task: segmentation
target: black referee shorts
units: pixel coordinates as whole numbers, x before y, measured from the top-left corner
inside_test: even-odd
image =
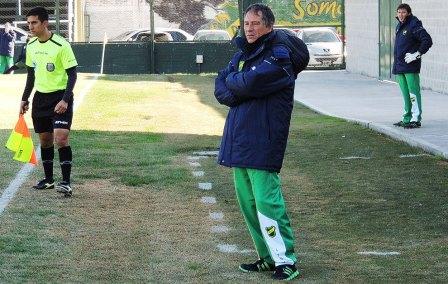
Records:
[[[61,90],[49,93],[43,93],[36,91],[33,98],[32,107],[32,117],[34,129],[36,133],[52,132],[57,128],[66,129],[70,130],[72,122],[73,114],[73,97],[68,103],[68,107],[65,113],[61,114],[54,113],[55,106],[61,101],[64,94],[66,90]]]

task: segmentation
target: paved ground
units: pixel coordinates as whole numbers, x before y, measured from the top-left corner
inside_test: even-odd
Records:
[[[428,152],[448,158],[448,94],[443,94],[427,90],[422,90],[422,127],[417,129],[406,129],[392,126],[392,124],[400,120],[403,112],[403,105],[401,93],[397,84],[389,82],[383,82],[376,79],[342,71],[308,71],[299,74],[296,82],[295,99],[305,105],[318,112],[356,122],[377,131],[412,145],[423,149]]]

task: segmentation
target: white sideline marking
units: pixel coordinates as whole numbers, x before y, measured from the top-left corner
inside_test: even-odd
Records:
[[[235,245],[224,244],[220,244],[217,246],[219,251],[221,252],[228,253],[234,253],[238,252],[237,246]]]
[[[220,151],[199,151],[197,152],[193,152],[193,155],[202,156],[218,156],[219,152]]]
[[[215,204],[216,202],[216,198],[214,197],[202,197],[201,200],[202,203],[207,204]]]
[[[212,183],[198,183],[198,188],[204,190],[211,190],[212,188]]]
[[[188,155],[187,160],[192,161],[197,161],[202,158],[206,158],[205,157],[193,156],[189,156]]]
[[[34,166],[28,163],[21,167],[21,169],[3,192],[2,196],[0,198],[0,214],[4,212],[5,209],[14,196],[18,190],[26,180],[30,174],[34,171]],[[79,107],[83,100],[86,95],[90,89],[97,80],[100,74],[95,74],[93,80],[86,85],[82,90],[75,101],[73,107],[75,111]],[[35,150],[38,160],[40,156],[40,143]]]
[[[200,163],[196,162],[189,162],[189,165],[193,167],[200,167],[201,166]]]
[[[371,159],[370,157],[366,157],[354,156],[351,156],[347,157],[342,157],[338,159],[343,160],[359,159],[362,159],[367,160]]]
[[[219,244],[217,247],[220,252],[227,253],[238,253],[245,254],[254,252],[254,250],[250,250],[246,249],[242,250],[238,250],[238,249],[237,245],[223,244]]]
[[[358,252],[359,255],[365,255],[382,256],[393,256],[400,255],[400,253],[398,252],[387,252],[371,251],[365,251],[363,252]]]
[[[0,198],[0,214],[3,213],[3,212],[16,193],[20,187],[26,180],[31,173],[33,172],[34,168],[33,164],[28,163],[23,166],[22,166],[21,170],[17,173],[13,181],[11,181],[8,187],[4,190],[2,195]],[[40,148],[39,146],[35,148],[36,156],[37,157],[41,156],[40,155]]]
[[[92,81],[87,84],[81,91],[79,95],[75,96],[74,104],[73,109],[74,107],[74,111],[76,111],[83,101],[86,95],[89,91],[93,85],[97,80],[100,75],[99,74],[95,74]]]
[[[221,225],[217,226],[212,226],[210,230],[213,233],[226,233],[230,230],[227,226]]]
[[[409,158],[418,157],[427,156],[431,156],[428,154],[403,154],[398,157],[403,158]]]
[[[222,212],[213,212],[209,213],[210,220],[211,219],[217,221],[222,221],[224,216],[224,213]]]
[[[204,176],[204,171],[194,171],[192,172],[193,176],[197,177],[201,177]]]

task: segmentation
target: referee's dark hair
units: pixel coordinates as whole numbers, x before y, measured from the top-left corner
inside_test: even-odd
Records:
[[[275,17],[272,11],[267,5],[259,3],[257,3],[250,5],[245,11],[244,15],[245,15],[249,12],[252,12],[256,14],[260,11],[262,12],[262,20],[264,23],[266,27],[273,27],[273,26],[275,22]]]
[[[397,8],[397,11],[402,9],[406,10],[408,14],[412,14],[412,12],[411,8],[408,4],[402,3],[404,4],[400,4]]]
[[[39,21],[44,22],[44,21],[48,21],[49,19],[48,11],[43,7],[39,7],[41,6],[33,8],[27,13],[26,17],[33,16],[37,16],[39,20]]]

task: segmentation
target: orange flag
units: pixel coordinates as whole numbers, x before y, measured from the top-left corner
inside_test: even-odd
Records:
[[[34,148],[32,139],[24,118],[23,115],[20,115],[15,127],[12,132],[5,146],[10,150],[14,152],[15,154],[13,158],[14,159],[21,162],[37,165],[37,160]]]

